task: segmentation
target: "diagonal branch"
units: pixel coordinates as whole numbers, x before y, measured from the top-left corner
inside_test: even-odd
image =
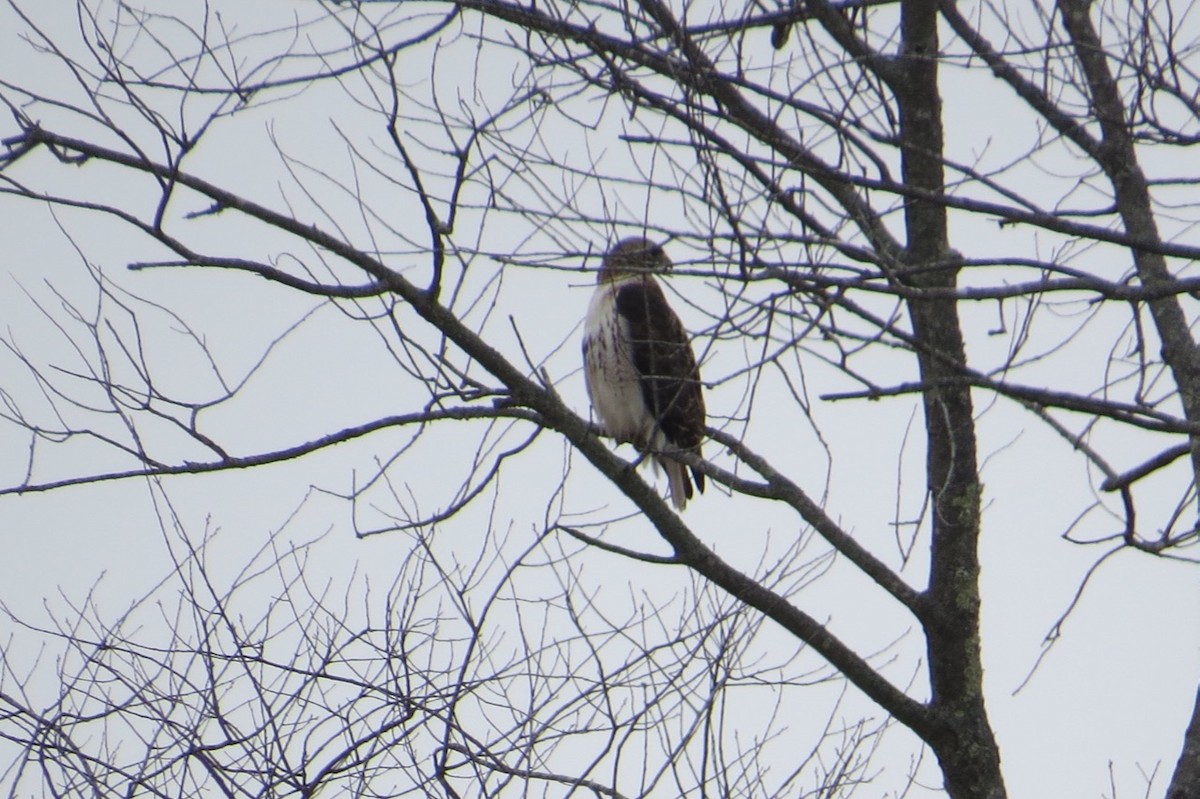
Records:
[[[918,617],[922,616],[923,606],[921,594],[910,586],[896,573],[850,536],[799,486],[773,467],[766,459],[754,452],[737,437],[709,427],[708,435],[753,469],[767,481],[762,495],[782,501],[794,508],[802,518],[840,553],[853,563],[877,584]],[[728,482],[720,470],[706,471],[719,482]]]
[[[421,317],[505,386],[511,398],[508,407],[532,409],[540,424],[563,435],[602,474],[627,495],[674,549],[678,559],[697,573],[767,616],[818,652],[872,700],[920,735],[929,734],[935,722],[926,706],[910,697],[877,672],[868,661],[830,632],[822,623],[733,567],[702,543],[650,485],[592,433],[588,422],[568,408],[556,394],[521,371],[436,298],[374,258],[314,225],[307,225],[183,171],[79,139],[56,134],[38,126],[26,130],[30,140],[65,153],[79,153],[78,164],[95,158],[156,176],[170,178],[220,204],[330,252],[365,272],[407,303]]]

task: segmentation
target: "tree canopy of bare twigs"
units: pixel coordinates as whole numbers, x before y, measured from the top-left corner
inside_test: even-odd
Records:
[[[1200,467],[1200,352],[1196,340],[1200,207],[1200,13],[1184,2],[877,0],[727,3],[486,0],[172,4],[77,0],[71,16],[31,0],[6,0],[0,12],[0,254],[0,517],[11,562],[0,570],[0,786],[8,795],[949,797],[995,799],[1011,794],[1200,797],[1200,616],[1195,609]],[[589,416],[579,358],[580,323],[603,251],[628,234],[661,242],[677,266],[666,284],[700,359],[710,419],[701,468],[710,489],[678,515],[638,453],[605,439]],[[1153,749],[1132,754],[1103,747],[1136,737]]]

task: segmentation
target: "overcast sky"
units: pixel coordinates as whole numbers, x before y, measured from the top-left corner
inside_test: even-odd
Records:
[[[1150,773],[1157,797],[1174,765],[1200,674],[1200,615],[1195,564],[1122,553],[1100,566],[1050,654],[1039,664],[1046,637],[1106,548],[1067,542],[1115,532],[1114,519],[1093,503],[1112,503],[1068,444],[1013,404],[977,394],[984,468],[983,628],[989,713],[999,738],[1010,796],[1102,796],[1140,797]],[[351,425],[421,407],[420,387],[404,372],[390,325],[355,318],[380,314],[379,300],[336,306],[245,274],[183,269],[127,270],[130,263],[165,257],[161,250],[113,220],[0,196],[0,391],[44,422],[54,418],[14,350],[42,368],[73,369],[96,354],[76,351],[88,328],[70,317],[105,312],[113,325],[99,334],[109,345],[141,335],[157,381],[178,395],[201,400],[219,391],[208,357],[235,383],[267,356],[234,400],[206,413],[206,429],[240,456],[293,445]],[[209,564],[220,581],[240,573],[269,542],[318,541],[304,569],[314,584],[387,586],[414,543],[406,532],[357,539],[354,529],[380,527],[405,512],[431,513],[451,500],[481,440],[500,449],[524,439],[524,432],[463,426],[420,437],[368,501],[356,507],[326,492],[349,492],[409,442],[408,433],[386,432],[293,462],[221,474],[167,479],[159,487],[134,479],[0,498],[0,601],[22,620],[37,624],[89,601],[113,619],[167,577],[182,543],[218,530]],[[277,101],[217,122],[188,167],[245,196],[384,251],[390,265],[420,274],[423,222],[412,199],[366,166],[355,146],[400,174],[403,165],[384,156],[385,126],[362,100],[372,93],[355,79],[345,87],[277,93]],[[865,545],[899,568],[911,532],[892,523],[918,517],[922,501],[921,418],[911,399],[838,403],[818,397],[850,388],[844,377],[802,350],[794,374],[812,404],[810,419],[797,410],[781,377],[764,380],[745,443],[770,456]],[[577,341],[593,278],[586,272],[503,265],[485,254],[473,259],[457,303],[492,345],[522,364],[524,347],[570,405],[587,415]],[[499,552],[522,550],[552,511],[583,524],[626,515],[626,501],[561,441],[545,434],[506,468],[498,490],[437,531],[438,551],[470,560],[487,532]],[[863,653],[886,650],[892,682],[922,686],[920,629],[856,571],[840,561],[793,599]],[[700,537],[741,570],[763,570],[804,535],[787,509],[730,497],[715,486],[689,506],[685,518]],[[1016,106],[1005,94],[980,89],[983,76],[947,69],[943,78],[950,156],[1008,162],[1026,147],[1025,129],[1006,137]],[[480,211],[466,214],[456,234],[466,248],[538,258],[570,246],[602,250],[613,240],[611,228],[558,225]],[[38,448],[31,468],[28,435],[0,419],[0,479],[5,487],[75,475],[130,466],[108,448],[81,440]],[[170,210],[177,232],[220,253],[323,267],[311,251],[224,214],[187,220],[205,201],[182,192]],[[680,596],[689,579],[598,551],[585,551],[576,566],[595,589],[598,604],[615,609]],[[97,165],[65,168],[41,152],[16,165],[10,177],[38,187],[116,201],[145,213],[155,195],[148,185]],[[1121,338],[1121,315],[1097,321],[1054,358],[1023,371],[1022,381],[1092,385]],[[82,101],[68,74],[22,39],[23,23],[0,7],[0,80]],[[462,50],[439,53],[436,89],[459,112],[484,115],[511,86],[512,72],[478,67]],[[711,423],[720,426],[743,408],[749,348],[727,338],[703,343]],[[635,123],[582,102],[603,121],[585,144],[575,128],[545,129],[534,140],[599,159],[611,172],[629,155],[619,135]],[[951,242],[970,257],[1039,247],[1035,235],[963,218]],[[702,330],[721,303],[719,284],[694,276],[671,280],[671,300],[691,330]],[[964,327],[980,363],[1000,363],[1012,339],[987,335],[1003,312],[1019,328],[1019,309],[968,305]],[[18,673],[46,655],[39,635],[0,615],[2,656]],[[1165,446],[1165,439],[1108,430],[1105,453],[1125,469]],[[661,553],[666,549],[636,516],[607,526],[604,540]],[[637,184],[605,197],[585,180],[595,218],[649,205]],[[1041,316],[1032,334],[1049,343],[1076,329],[1084,302]],[[204,454],[162,425],[148,426],[156,446],[182,460]],[[277,3],[236,20],[245,32],[271,23],[270,13],[309,15],[307,4]],[[417,95],[435,56],[428,45],[404,54]],[[50,34],[77,48],[76,26],[37,8]],[[1178,500],[1183,471],[1158,480],[1163,519]],[[1097,255],[1096,272],[1120,275],[1127,267],[1119,250]],[[923,527],[903,575],[921,586]],[[903,379],[906,361],[884,352],[876,374]],[[669,165],[647,159],[637,166],[663,181],[680,178]],[[118,420],[80,412],[73,421],[119,432]],[[769,630],[755,646],[768,657],[786,639]],[[668,243],[667,253],[703,264],[704,253]],[[698,223],[665,204],[653,207],[679,226]],[[36,113],[50,128],[70,116],[42,105]],[[56,677],[48,670],[33,681],[51,696]],[[97,275],[112,283],[114,297],[98,300]],[[799,731],[810,708],[800,701],[790,712]],[[903,763],[912,749],[899,743],[885,754]],[[881,711],[855,695],[850,706],[878,716]],[[812,724],[822,725],[828,694],[821,694]],[[240,6],[216,3],[231,26]],[[99,401],[95,390],[77,385],[79,401]],[[7,115],[0,119],[0,138],[17,130]],[[811,654],[795,661],[800,670],[820,667]],[[183,114],[204,115],[203,97]],[[137,311],[138,328],[116,300]],[[262,58],[252,39],[239,47]],[[1030,179],[1047,180],[1043,162]],[[428,332],[405,331],[428,345]],[[414,137],[436,133],[414,124]]]

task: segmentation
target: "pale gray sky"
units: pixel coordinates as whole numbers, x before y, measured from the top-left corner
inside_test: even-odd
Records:
[[[1122,552],[1099,568],[1053,650],[1026,684],[1051,629],[1106,546],[1084,547],[1063,540],[1065,530],[1085,539],[1117,532],[1103,506],[1115,506],[1067,443],[1013,403],[977,396],[984,458],[983,630],[989,710],[998,735],[1011,796],[1111,796],[1141,796],[1150,772],[1157,797],[1174,765],[1200,674],[1200,612],[1195,565]],[[426,514],[449,502],[481,440],[501,450],[522,441],[526,432],[448,425],[419,440],[390,473],[396,496],[380,485],[358,509],[324,492],[348,492],[409,441],[408,433],[387,432],[290,463],[223,474],[173,478],[154,489],[139,479],[0,498],[0,601],[21,618],[35,623],[90,596],[100,614],[117,615],[166,577],[180,542],[219,528],[209,565],[218,579],[232,579],[269,543],[319,540],[303,570],[313,585],[388,586],[414,542],[405,532],[357,540],[353,526],[374,527],[416,505]],[[394,332],[249,275],[196,270],[126,271],[128,263],[163,257],[162,251],[111,220],[0,195],[0,336],[37,364],[77,368],[82,360],[62,334],[81,335],[63,308],[64,298],[86,314],[97,310],[96,275],[177,315],[203,341],[229,381],[238,381],[265,351],[268,359],[233,402],[206,413],[206,429],[240,455],[301,443],[338,429],[422,407],[421,385],[404,373]],[[418,207],[399,185],[404,167],[388,153],[385,127],[365,103],[381,87],[352,78],[347,90],[280,91],[278,101],[217,122],[187,167],[254,200],[386,252],[393,267],[424,263],[413,250],[428,239]],[[922,500],[921,420],[910,398],[833,403],[817,397],[854,388],[837,372],[803,351],[793,372],[814,404],[810,423],[798,412],[777,375],[764,380],[745,441],[805,487],[855,537],[894,566],[900,566],[894,521],[917,518]],[[491,493],[434,535],[439,553],[469,562],[481,548],[511,555],[526,548],[551,512],[580,525],[626,514],[626,502],[559,439],[544,433],[526,454],[506,464],[494,508]],[[523,364],[518,335],[570,405],[586,415],[576,330],[591,291],[591,274],[501,265],[479,255],[463,280],[461,305],[493,346]],[[886,651],[884,672],[898,685],[923,685],[919,628],[849,565],[839,562],[791,598],[861,652]],[[944,90],[950,157],[999,167],[1024,153],[1037,133],[1014,102],[984,74],[945,69]],[[685,518],[704,541],[744,572],[760,571],[788,551],[803,532],[788,509],[728,496],[715,486],[689,507]],[[585,143],[553,113],[538,136],[517,130],[508,146],[527,144],[581,164],[597,158],[607,173],[647,171],[658,181],[680,179],[673,166],[643,150],[636,166],[619,135],[639,128],[618,109],[579,99],[570,109],[603,120]],[[466,248],[537,256],[570,246],[604,249],[612,230],[467,209],[454,236]],[[216,252],[324,269],[314,253],[228,213],[188,221],[206,202],[182,191],[170,208],[173,231]],[[687,575],[588,550],[574,565],[610,613],[675,598],[691,583]],[[156,381],[199,402],[218,390],[201,350],[162,310],[133,301]],[[512,93],[521,68],[476,62],[462,45],[438,54],[437,97],[455,114],[484,116]],[[1122,340],[1123,312],[1114,308],[1055,355],[1022,371],[1020,381],[1089,390]],[[95,164],[69,169],[40,153],[15,166],[10,177],[41,188],[124,202],[144,214],[155,197],[152,187]],[[82,100],[65,73],[20,40],[21,24],[8,7],[0,9],[0,80]],[[746,382],[736,374],[755,346],[725,339],[712,344],[705,364],[708,395],[714,425],[739,410]],[[952,232],[952,243],[970,257],[1045,253],[1043,236],[964,216]],[[33,483],[121,464],[101,446],[81,442],[38,447]],[[981,369],[1004,362],[1013,338],[988,335],[1002,312],[993,302],[964,307],[971,352]],[[826,687],[787,693],[783,711],[790,741],[815,736],[835,692]],[[694,331],[721,305],[717,283],[683,276],[670,282],[680,314]],[[606,196],[586,177],[579,177],[579,204],[596,219],[648,205],[645,191],[634,183]],[[1105,453],[1127,469],[1173,441],[1101,425]],[[1140,496],[1146,530],[1164,524],[1179,495],[1185,471],[1168,471]],[[279,14],[312,15],[308,4],[280,3],[248,10],[242,4],[218,3],[225,25],[249,32]],[[1039,316],[1029,335],[1041,351],[1077,328],[1087,306],[1076,302]],[[0,421],[0,475],[6,488],[24,479],[29,440],[11,424]],[[18,673],[39,656],[39,636],[0,616],[2,656]],[[9,350],[0,350],[0,390],[44,414],[38,391]],[[645,520],[634,516],[592,532],[626,547],[665,551]],[[1045,170],[1072,168],[1065,148],[1046,147],[1037,164],[1014,167],[1054,195],[1065,191]],[[882,351],[871,364],[880,383],[912,378],[910,357]],[[898,781],[914,752],[909,735],[895,732],[880,755]],[[150,426],[154,446],[179,459],[204,455],[164,426]],[[404,53],[414,95],[425,94],[432,48]],[[794,642],[767,628],[749,651],[781,661]],[[655,220],[694,230],[702,221],[656,197]],[[1124,253],[1099,249],[1089,267],[1111,276],[1128,270]],[[268,579],[239,600],[242,613],[253,614],[276,593]],[[75,25],[27,2],[56,38],[76,38]],[[849,718],[882,713],[851,689],[842,710]],[[921,585],[926,524],[904,576]],[[437,341],[403,310],[404,332],[425,347]],[[926,764],[911,796],[931,796],[936,769]],[[71,115],[41,105],[34,115],[52,129]],[[105,302],[123,338],[135,332],[126,314]],[[752,720],[775,700],[761,696],[739,710]],[[538,195],[515,175],[506,186],[533,203]],[[799,674],[822,665],[809,653],[788,666]],[[1002,307],[1011,330],[1019,327],[1022,311],[1016,302]],[[415,124],[408,132],[434,147],[435,128]],[[523,584],[534,597],[552,581],[536,573]],[[119,435],[120,423],[94,414],[88,423]],[[50,697],[56,679],[47,671],[32,681]],[[208,101],[199,98],[182,112],[200,119]],[[367,212],[336,184],[361,191]],[[667,244],[679,260],[704,254]],[[78,399],[97,400],[95,390],[79,387]],[[719,447],[709,442],[705,454],[721,463]],[[154,152],[145,124],[135,134]],[[16,132],[5,115],[0,137]],[[251,39],[238,47],[262,57]]]

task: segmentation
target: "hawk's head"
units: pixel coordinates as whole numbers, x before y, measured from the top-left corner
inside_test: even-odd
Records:
[[[623,276],[649,274],[669,271],[672,267],[672,263],[661,246],[641,237],[629,237],[618,242],[603,259],[597,278],[597,282],[616,280]]]

